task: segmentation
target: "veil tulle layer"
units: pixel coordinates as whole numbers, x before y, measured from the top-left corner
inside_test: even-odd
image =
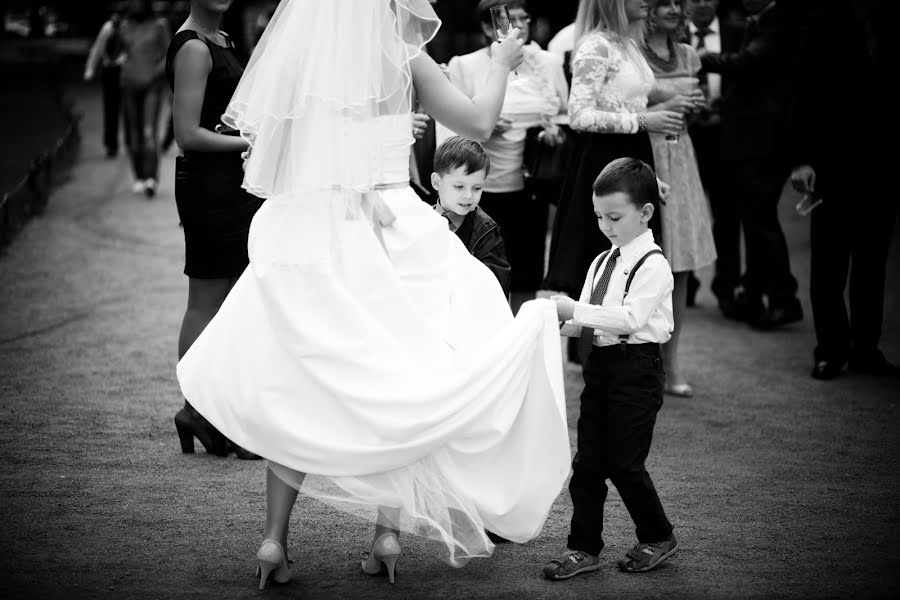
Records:
[[[386,181],[384,136],[379,121],[410,117],[412,84],[408,64],[434,36],[441,24],[427,0],[282,0],[256,48],[222,120],[239,131],[253,146],[246,168],[243,187],[259,197],[288,196],[302,200],[301,192],[337,188],[364,191]],[[408,146],[413,142],[411,134],[391,143]]]

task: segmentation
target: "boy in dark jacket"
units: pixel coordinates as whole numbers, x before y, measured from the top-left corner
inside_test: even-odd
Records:
[[[496,222],[478,206],[491,162],[480,143],[454,135],[446,140],[435,150],[431,182],[439,197],[434,209],[447,219],[450,226],[471,254],[488,267],[498,280],[505,294],[509,295],[511,279],[511,268],[507,260],[502,232]]]

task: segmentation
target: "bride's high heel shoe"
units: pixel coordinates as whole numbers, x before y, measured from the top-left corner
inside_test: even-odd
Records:
[[[389,582],[393,585],[395,576],[395,567],[401,553],[401,549],[398,538],[396,533],[388,532],[377,537],[373,543],[372,549],[367,558],[361,562],[361,567],[364,573],[371,575],[382,575],[386,573],[389,577]]]
[[[274,582],[280,584],[284,584],[290,581],[291,577],[290,565],[286,559],[282,545],[277,541],[270,539],[265,539],[262,544],[257,553],[257,567],[256,574],[260,579],[259,589],[263,590],[270,575]]]

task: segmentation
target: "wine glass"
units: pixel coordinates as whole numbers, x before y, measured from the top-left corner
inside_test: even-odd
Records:
[[[795,209],[798,214],[802,216],[807,216],[819,205],[823,202],[823,199],[811,192],[805,192],[798,203],[796,204]]]
[[[511,27],[511,21],[506,4],[502,4],[495,6],[491,6],[490,11],[494,31],[496,32],[498,40],[502,40],[508,37]],[[513,71],[517,77],[517,68]]]

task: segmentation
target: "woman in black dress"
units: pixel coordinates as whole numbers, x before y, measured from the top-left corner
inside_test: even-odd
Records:
[[[242,155],[249,147],[247,141],[238,136],[220,132],[222,127],[220,120],[243,73],[244,61],[238,57],[230,38],[219,30],[223,15],[234,0],[191,0],[191,13],[171,42],[166,61],[166,75],[174,95],[173,104],[175,139],[182,153],[176,160],[175,190],[176,202],[185,237],[186,261],[184,272],[189,278],[188,303],[179,335],[178,351],[180,360],[216,313],[233,285],[248,265],[247,239],[251,221],[263,200],[244,191],[241,186],[243,180]],[[184,453],[193,452],[193,437],[197,438],[210,453],[225,457],[232,448],[240,458],[259,458],[228,441],[186,402],[174,419]]]

